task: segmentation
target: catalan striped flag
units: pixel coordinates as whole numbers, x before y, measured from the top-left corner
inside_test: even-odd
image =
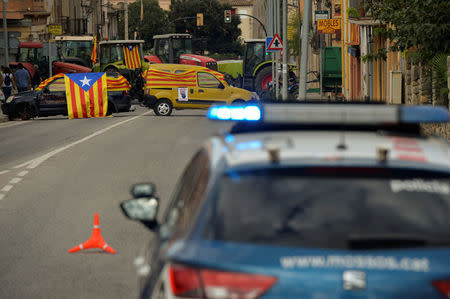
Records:
[[[97,60],[97,36],[94,36],[94,43],[92,52],[91,57],[92,64],[95,64]]]
[[[59,73],[59,74],[53,76],[49,78],[48,78],[40,83],[40,85],[35,89],[37,90],[41,90],[46,86],[53,81],[58,78],[64,77],[64,75],[63,73]]]
[[[175,74],[163,71],[156,70],[151,68],[147,71],[146,82],[146,88],[155,87],[168,87],[172,86],[183,87],[196,87],[196,70],[188,71],[179,74]]]
[[[64,74],[65,81],[66,99],[69,119],[76,118],[101,117],[106,116],[108,107],[107,92],[107,82],[106,73],[82,73]]]
[[[119,74],[118,74],[114,76],[107,76],[107,87],[108,91],[128,91],[131,87],[130,83],[129,83],[125,77]]]
[[[139,50],[139,46],[137,45],[126,45],[124,46],[123,47],[124,55],[126,66],[127,68],[132,69],[141,68],[141,62]]]

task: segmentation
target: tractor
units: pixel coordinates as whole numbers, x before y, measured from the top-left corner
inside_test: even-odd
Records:
[[[192,65],[203,66],[213,70],[217,70],[217,64],[216,60],[205,56],[194,54],[192,34],[165,34],[163,35],[157,35],[153,36],[154,42],[153,55],[145,56],[144,59],[150,63],[171,63]]]
[[[108,72],[119,73],[125,77],[131,85],[130,94],[131,98],[136,98],[142,101],[144,96],[144,92],[143,88],[145,84],[145,81],[142,75],[144,71],[148,69],[148,63],[143,60],[143,48],[144,40],[106,40],[100,42],[98,45],[98,61],[93,67],[93,72]],[[131,51],[136,55],[131,61],[125,56],[126,51]]]
[[[260,96],[267,91],[267,87],[272,83],[272,62],[270,53],[265,50],[265,45],[266,41],[263,39],[252,39],[245,41],[244,60],[232,60],[220,61],[218,65],[218,70],[223,73],[226,74],[227,80],[232,85],[256,92]],[[292,70],[292,66],[289,66],[289,76],[291,81],[295,79],[295,75]]]
[[[58,61],[71,63],[80,65],[85,67],[92,68],[91,56],[93,47],[94,40],[93,36],[56,36],[55,38],[57,46]]]
[[[43,78],[47,78],[49,75],[48,48],[49,44],[40,42],[21,42],[19,45],[19,50],[15,62],[10,62],[9,65],[14,72],[20,62],[26,68],[32,77],[34,74],[34,69],[33,65],[38,65],[38,66]],[[90,72],[90,69],[76,64],[61,61],[57,61],[56,48],[54,43],[50,43],[51,51],[55,56],[52,55],[52,74],[63,73]]]

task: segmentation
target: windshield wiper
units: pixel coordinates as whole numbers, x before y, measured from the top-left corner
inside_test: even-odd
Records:
[[[429,247],[450,246],[450,239],[434,239],[421,236],[417,235],[405,234],[377,234],[359,235],[351,234],[347,239],[347,244],[350,249],[381,249],[421,247]]]

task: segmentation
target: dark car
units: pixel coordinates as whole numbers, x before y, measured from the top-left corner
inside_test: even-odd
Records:
[[[128,218],[141,221],[154,233],[154,239],[135,261],[140,279],[140,298],[430,298],[445,298],[450,292],[450,146],[443,138],[421,136],[419,122],[449,122],[448,110],[442,108],[359,105],[315,105],[272,104],[263,106],[231,107],[213,107],[208,114],[212,119],[239,120],[230,133],[213,137],[198,151],[182,174],[163,217],[157,217],[159,201],[153,184],[138,184],[131,189],[134,199],[122,202],[121,207]]]
[[[22,92],[8,98],[1,106],[3,113],[11,119],[18,117],[24,120],[34,117],[39,117],[59,115],[67,115],[66,93],[65,88],[64,77],[60,74],[48,79],[41,84],[37,90]],[[108,110],[107,115],[119,112],[128,112],[131,106],[131,101],[126,90],[110,90],[108,85]],[[109,83],[109,79],[120,75],[116,74],[107,74]]]

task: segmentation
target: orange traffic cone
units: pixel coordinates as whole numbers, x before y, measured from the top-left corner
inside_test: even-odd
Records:
[[[115,254],[115,250],[112,248],[106,243],[101,235],[100,230],[99,221],[99,217],[97,213],[95,213],[94,218],[94,222],[93,231],[91,236],[90,239],[79,245],[67,251],[70,253],[77,252],[81,250],[85,250],[91,248],[99,248],[104,250],[112,254]]]

